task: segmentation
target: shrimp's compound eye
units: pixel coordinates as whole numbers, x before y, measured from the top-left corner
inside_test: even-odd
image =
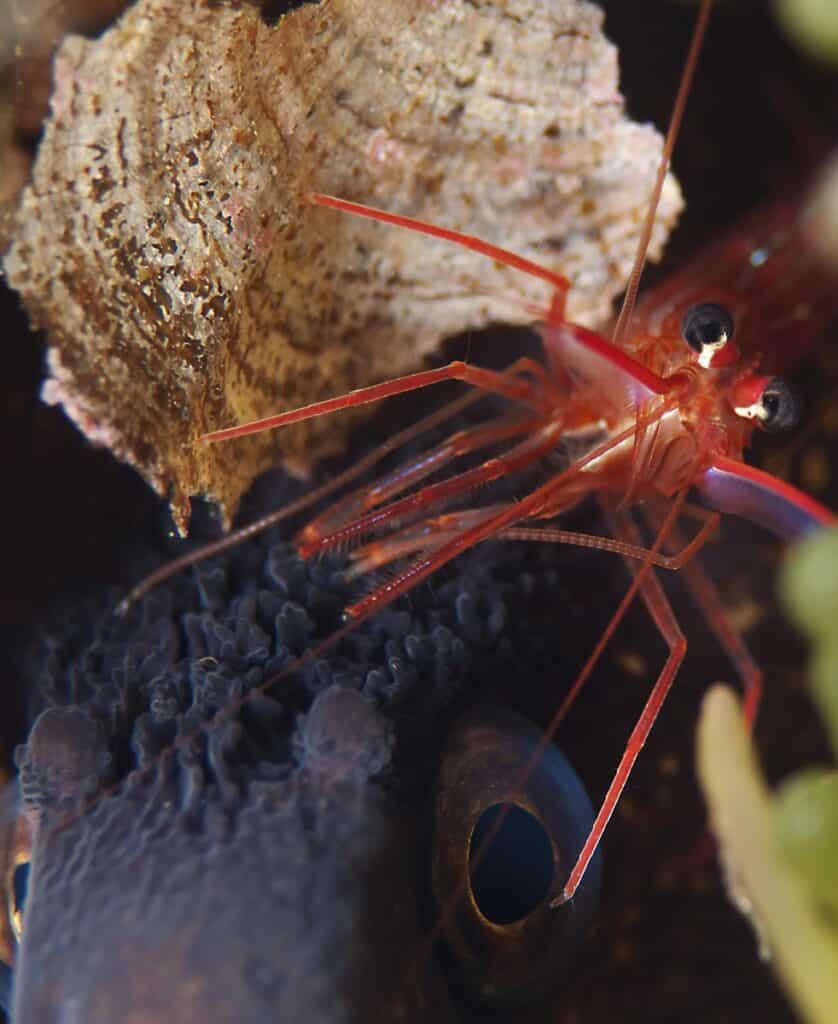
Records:
[[[753,377],[739,384],[734,394],[734,410],[739,417],[756,420],[759,426],[768,432],[777,433],[793,429],[800,420],[800,402],[793,392],[782,378]]]
[[[764,411],[760,421],[764,429],[770,432],[781,432],[793,429],[798,424],[800,417],[800,404],[798,398],[785,382],[780,378],[773,378],[762,393],[762,407]]]
[[[681,332],[684,339],[693,350],[698,353],[698,364],[704,368],[727,365],[739,357],[731,341],[734,329],[733,319],[728,311],[721,305],[711,302],[706,302],[689,307],[682,320]],[[732,358],[722,358],[722,352],[727,356],[729,351]]]

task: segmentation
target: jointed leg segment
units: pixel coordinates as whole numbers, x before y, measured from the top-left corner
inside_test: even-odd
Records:
[[[670,689],[687,649],[686,640],[648,558],[638,570],[632,561],[626,560],[634,576],[634,581],[569,695],[574,697],[592,669],[595,662],[621,620],[635,592],[639,590],[644,602],[669,649],[669,654],[630,736],[591,830],[564,887],[559,903],[567,902],[573,897],[595,852],[636,761]],[[684,497],[683,492],[676,500],[655,540],[651,552],[656,552],[662,545],[668,532],[672,527]],[[618,529],[624,540],[638,546],[641,539],[635,525],[626,516]],[[552,732],[562,716],[563,705],[550,727]]]
[[[545,377],[543,367],[533,360],[519,360],[504,372],[485,369],[457,360],[439,368],[419,372],[351,391],[345,394],[240,425],[207,433],[198,439],[204,443],[213,443],[284,426],[341,410],[375,402],[381,399],[416,390],[446,381],[459,380],[479,388],[528,405],[541,412],[546,411],[545,394],[541,383]],[[520,377],[520,372],[524,363],[532,365],[531,369],[538,380],[538,386]]]

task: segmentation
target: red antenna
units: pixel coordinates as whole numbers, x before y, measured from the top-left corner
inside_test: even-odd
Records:
[[[635,306],[639,285],[658,208],[663,185],[680,129],[687,99],[691,90],[694,75],[714,0],[702,0],[701,6],[677,94],[657,172],[654,186],[640,236],[633,266],[628,282],[624,299],[612,336],[612,343],[620,348],[630,318]]]

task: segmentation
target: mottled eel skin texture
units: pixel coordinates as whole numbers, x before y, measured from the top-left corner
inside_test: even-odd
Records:
[[[424,947],[420,920],[423,816],[433,775],[434,740],[458,704],[479,695],[489,673],[500,686],[546,656],[525,635],[526,607],[555,601],[556,577],[544,552],[522,552],[495,544],[464,559],[457,572],[416,593],[399,609],[387,610],[303,672],[255,699],[200,740],[171,754],[149,773],[134,775],[164,748],[336,627],[350,588],[341,578],[339,556],[305,565],[275,533],[164,585],[121,620],[104,610],[76,609],[62,639],[46,644],[36,669],[41,684],[35,725],[17,754],[23,803],[38,820],[23,935],[15,976],[12,1019],[18,1024],[289,1022],[445,1021],[459,1018],[436,960],[410,975]],[[124,785],[62,829],[54,828],[74,807],[119,780]]]

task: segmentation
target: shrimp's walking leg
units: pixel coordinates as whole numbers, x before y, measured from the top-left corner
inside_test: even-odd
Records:
[[[349,494],[303,528],[296,539],[300,555],[305,558],[336,545],[343,539],[341,534],[348,530],[357,533],[352,527],[357,519],[461,457],[500,442],[530,433],[544,422],[541,418],[530,417],[513,420],[506,418],[459,431],[435,447],[418,455],[412,460],[376,481]]]
[[[638,570],[627,560],[630,569],[636,576],[627,597],[638,588],[645,604],[669,649],[669,654],[632,732],[588,837],[571,871],[557,904],[563,904],[572,898],[582,879],[610,819],[635,763],[668,694],[687,649],[686,640],[660,584],[648,561]],[[675,521],[679,503],[676,503],[658,533],[653,549],[659,548]],[[634,524],[626,518],[620,531],[627,542],[637,544],[641,540]],[[628,605],[625,598],[610,622],[605,635],[609,638]],[[595,655],[601,649],[601,640]]]
[[[348,573],[352,577],[381,568],[406,555],[425,550],[432,550],[465,529],[471,528],[499,511],[502,505],[449,514],[419,521],[410,530],[401,532],[395,538],[372,542],[352,553],[353,567]],[[663,555],[621,540],[588,533],[551,528],[512,527],[499,533],[496,539],[561,544],[603,551],[670,570],[679,570],[703,545],[717,524],[708,521],[698,534],[680,551],[673,555]]]
[[[353,552],[353,568],[349,571],[353,577],[385,566],[402,557],[447,541],[462,530],[477,524],[499,510],[491,507],[469,510],[419,521],[410,531],[401,532],[395,539],[373,542]],[[563,544],[604,551],[638,561],[647,561],[658,567],[673,570],[679,569],[705,541],[715,524],[707,523],[705,528],[683,550],[672,556],[653,553],[648,549],[616,539],[582,532],[547,528],[512,527],[499,533],[497,537],[502,540],[548,542],[552,544]]]
[[[743,714],[748,727],[752,728],[762,696],[763,686],[763,672],[756,662],[738,630],[734,626],[714,584],[697,560],[684,566],[683,576],[692,597],[721,646],[735,667],[743,686],[744,700]],[[657,527],[659,517],[649,513],[649,518]],[[673,530],[672,541],[679,543],[677,530]]]
[[[540,540],[539,532],[558,542],[610,551],[621,554],[628,559],[641,559],[644,563],[675,571],[680,570],[691,560],[712,536],[720,521],[720,514],[687,504],[682,495],[678,503],[678,513],[686,512],[700,519],[703,524],[693,539],[674,555],[662,555],[658,549],[661,539],[675,529],[675,520],[671,510],[668,516],[658,522],[659,537],[652,549],[644,548],[637,544],[591,535],[589,540],[582,539],[589,535],[580,534],[576,540],[573,533],[548,527],[541,530],[515,527],[503,533],[513,539]],[[634,590],[630,590],[599,640],[597,646],[577,679],[566,695],[554,717],[552,728],[553,732],[564,719],[581,691],[602,651],[610,639]],[[606,513],[614,517],[606,507]]]
[[[706,574],[700,563],[696,561],[685,566],[685,579],[692,596],[727,655],[735,665],[743,685],[744,697],[744,718],[750,730],[753,725],[762,696],[763,684],[763,672],[754,659],[738,630],[734,627],[715,586]]]
[[[317,402],[258,420],[202,435],[199,440],[206,443],[213,443],[291,424],[340,410],[374,402],[384,398],[416,390],[449,380],[459,380],[486,391],[493,392],[528,405],[540,412],[545,412],[549,402],[549,394],[544,388],[545,374],[544,368],[534,360],[521,359],[504,371],[493,371],[457,360],[438,368],[419,372],[351,391],[343,395]],[[525,364],[536,378],[537,384],[516,378],[511,371],[520,371]]]
[[[391,538],[371,542],[352,553],[352,567],[346,571],[347,578],[354,578],[383,568],[402,558],[419,554],[427,556],[465,531],[479,525],[502,510],[504,506],[489,506],[476,509],[469,509],[422,520],[410,529],[400,531]]]
[[[718,524],[720,517],[716,512],[704,518],[704,523],[696,535],[678,551],[671,555],[656,553],[647,548],[609,537],[550,527],[541,528],[513,527],[503,531],[499,536],[504,539],[533,542],[564,544],[619,554],[625,558],[649,562],[657,567],[675,571],[680,570],[704,545],[710,538]]]
[[[347,607],[344,614],[349,619],[359,620],[364,619],[410,589],[457,556],[479,543],[528,518],[541,514],[545,508],[554,505],[560,492],[567,491],[570,484],[578,484],[587,466],[632,437],[639,428],[666,414],[670,406],[664,405],[652,418],[638,421],[594,448],[570,467],[522,499],[513,503],[410,565],[391,580],[352,605]],[[489,461],[492,467],[509,469],[512,457],[503,455]],[[674,519],[685,497],[681,492],[674,502],[667,523]],[[653,546],[653,554],[658,552],[663,534]],[[467,474],[443,483],[449,485],[463,479]],[[634,583],[627,596],[630,601],[637,587]],[[645,563],[640,572],[646,571],[651,567]],[[560,421],[556,420],[554,425],[561,426]],[[581,490],[575,497],[583,496]]]
[[[356,540],[373,530],[397,523],[405,517],[419,513],[431,506],[466,493],[534,463],[554,448],[561,429],[561,420],[555,419],[542,429],[537,444],[527,441],[517,446],[510,452],[492,457],[473,468],[447,478],[383,507],[374,509],[365,515],[339,528],[316,543],[302,545],[299,552],[303,557]],[[498,432],[501,436],[507,432],[498,425]]]

